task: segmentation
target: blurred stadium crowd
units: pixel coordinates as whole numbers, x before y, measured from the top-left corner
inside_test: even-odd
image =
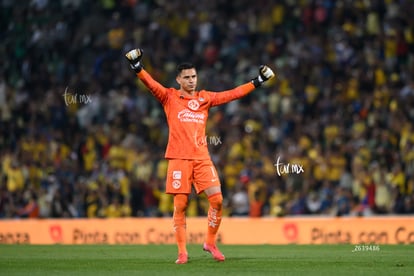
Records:
[[[242,99],[211,110],[206,140],[221,176],[226,216],[282,216],[299,215],[366,216],[377,214],[414,214],[414,0],[337,0],[234,1],[100,0],[42,0],[20,1],[2,0],[1,4],[0,87],[0,218],[171,216],[173,198],[163,193],[167,162],[163,158],[168,132],[161,106],[135,78],[124,57],[125,52],[135,47],[144,49],[144,67],[165,86],[175,86],[175,65],[183,61],[193,62],[198,68],[200,88],[217,91],[231,88],[256,76],[259,64],[268,64],[277,71],[277,80]],[[205,198],[191,195],[189,216],[205,215],[207,204]]]

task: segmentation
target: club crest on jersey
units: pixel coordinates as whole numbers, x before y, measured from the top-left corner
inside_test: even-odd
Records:
[[[181,186],[181,182],[178,180],[174,180],[172,183],[172,187],[175,189],[179,189]]]
[[[199,109],[200,105],[198,101],[194,99],[192,101],[191,99],[188,103],[188,107],[192,110],[194,110],[194,111]]]

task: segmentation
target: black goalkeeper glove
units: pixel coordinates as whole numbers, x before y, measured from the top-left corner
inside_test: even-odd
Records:
[[[275,75],[273,71],[267,66],[265,65],[261,65],[259,69],[259,75],[251,81],[254,85],[256,88],[260,86],[266,81],[274,77]]]
[[[143,67],[141,61],[143,53],[143,50],[138,48],[139,49],[135,49],[131,50],[125,54],[126,57],[130,64],[130,67],[137,73],[139,73],[142,69]]]

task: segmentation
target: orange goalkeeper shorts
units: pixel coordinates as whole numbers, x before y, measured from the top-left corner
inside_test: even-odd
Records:
[[[215,186],[221,186],[220,181],[216,169],[211,160],[190,160],[170,159],[168,165],[166,184],[166,194],[176,194],[180,193],[185,194],[191,194],[192,183],[194,186],[195,190],[198,194],[210,187]]]

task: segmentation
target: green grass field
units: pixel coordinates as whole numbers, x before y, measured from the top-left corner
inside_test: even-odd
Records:
[[[249,246],[239,246],[221,245],[220,248],[226,256],[226,261],[222,263],[215,262],[208,253],[202,251],[201,245],[189,245],[188,249],[190,258],[188,264],[182,265],[174,264],[176,256],[176,247],[172,245],[134,245],[126,246],[104,245],[75,245],[65,246],[61,245],[45,246],[23,245],[0,245],[0,275],[100,275],[222,275],[414,275],[414,246],[410,245],[393,246],[389,245],[379,245],[379,251],[368,250],[355,252],[355,245],[298,245],[276,246],[269,245]]]

